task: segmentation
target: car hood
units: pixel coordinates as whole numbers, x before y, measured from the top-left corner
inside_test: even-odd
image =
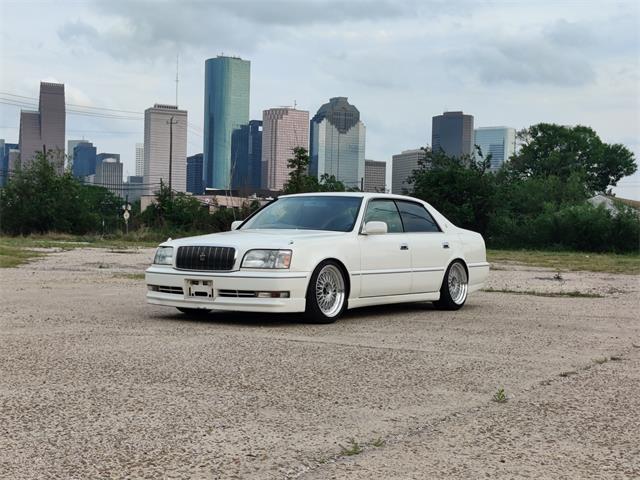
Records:
[[[311,230],[279,229],[262,229],[260,230],[238,230],[184,238],[172,240],[163,243],[162,245],[178,247],[183,246],[228,246],[243,250],[251,248],[290,248],[297,244],[309,241],[320,241],[329,240],[350,235],[352,232],[338,232]]]

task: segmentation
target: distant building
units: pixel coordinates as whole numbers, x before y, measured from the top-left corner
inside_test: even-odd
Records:
[[[130,202],[134,202],[140,199],[140,198],[144,193],[143,176],[129,176],[126,182],[123,187],[123,193],[122,197]]]
[[[96,166],[104,160],[110,158],[115,159],[119,161],[121,160],[120,155],[121,154],[113,153],[106,153],[102,152],[104,153],[98,153],[96,156]]]
[[[74,177],[81,178],[96,173],[97,155],[95,146],[91,142],[85,141],[81,141],[74,146],[73,153],[73,158],[72,171]]]
[[[364,190],[366,192],[374,192],[381,193],[385,192],[386,186],[386,171],[387,163],[383,161],[365,160]]]
[[[73,168],[74,152],[74,148],[79,144],[86,141],[86,140],[82,139],[84,140],[68,140],[67,143],[67,167],[71,169]]]
[[[119,159],[111,158],[106,158],[99,163],[96,168],[94,183],[99,186],[106,188],[117,196],[122,197],[123,195],[123,166]]]
[[[360,113],[357,108],[349,103],[347,97],[334,97],[327,103],[322,105],[311,121],[310,138],[310,174],[319,178],[324,174],[333,175],[348,187],[360,187],[361,181],[364,176],[365,136],[365,125],[360,119]]]
[[[4,139],[0,139],[0,187],[4,187],[11,176],[13,168],[10,169],[9,164],[9,155],[10,151],[15,151],[19,152],[18,148],[18,144],[10,143],[6,143]]]
[[[245,180],[248,170],[247,164],[250,84],[250,62],[236,57],[219,56],[205,61],[205,102],[203,166],[204,186],[220,189],[232,189]]]
[[[434,152],[443,151],[446,155],[454,157],[460,157],[464,155],[472,156],[474,143],[474,117],[471,115],[466,115],[461,111],[454,111],[450,112],[445,112],[441,115],[432,117],[432,149]]]
[[[136,143],[135,148],[135,172],[136,176],[144,176],[144,143]]]
[[[289,177],[288,159],[294,157],[293,148],[302,147],[308,150],[309,140],[309,112],[289,107],[281,107],[263,110],[262,153],[262,187],[265,189],[278,191],[282,190]]]
[[[168,186],[169,182],[169,167],[170,121],[173,121],[172,132],[171,186],[174,191],[186,192],[186,179],[187,121],[187,110],[179,110],[177,106],[156,104],[152,107],[145,110],[144,131],[144,182],[147,188],[147,193],[151,194],[159,190],[161,181]]]
[[[202,153],[187,157],[186,191],[196,195],[200,195],[204,193],[203,176],[203,154]]]
[[[47,152],[52,151],[53,155],[47,159],[55,166],[57,172],[62,174],[64,170],[65,140],[65,97],[64,84],[40,82],[39,111],[22,110],[20,117],[19,146],[20,154],[20,161],[23,168],[31,164],[36,154],[46,148]]]
[[[254,191],[261,188],[262,182],[262,149],[263,121],[261,120],[250,120],[249,125],[248,152],[247,189]]]
[[[516,132],[514,128],[504,127],[483,127],[475,129],[475,145],[479,146],[485,159],[491,154],[491,164],[490,168],[493,172],[499,170],[502,166],[511,156],[515,154],[516,142]]]
[[[412,187],[408,180],[413,173],[413,171],[420,167],[419,162],[427,157],[423,149],[414,149],[412,150],[406,150],[399,154],[393,155],[392,160],[392,194],[402,194],[411,193]]]

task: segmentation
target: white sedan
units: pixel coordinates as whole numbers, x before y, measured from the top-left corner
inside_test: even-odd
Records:
[[[166,241],[158,247],[153,264],[146,272],[147,298],[149,303],[174,307],[187,314],[213,310],[256,312],[305,312],[310,320],[322,323],[334,322],[346,309],[392,303],[432,301],[438,308],[456,310],[463,306],[469,294],[482,288],[489,271],[483,238],[480,234],[456,227],[426,202],[406,196],[354,192],[350,193],[315,193],[281,196],[243,221],[233,222],[232,231]]]

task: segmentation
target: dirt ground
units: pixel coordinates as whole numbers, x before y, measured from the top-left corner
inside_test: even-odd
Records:
[[[145,304],[145,285],[140,276],[153,256],[153,249],[132,250],[79,249],[54,253],[20,268],[0,270],[0,479],[46,478],[372,479],[487,478],[640,478],[640,280],[636,276],[595,273],[565,273],[557,280],[551,270],[495,264],[486,292],[477,292],[459,312],[442,312],[422,304],[356,309],[333,325],[304,325],[295,317],[220,313],[192,320],[174,310]],[[503,387],[509,401],[500,404],[491,399]],[[531,292],[572,295],[564,297],[538,296]]]

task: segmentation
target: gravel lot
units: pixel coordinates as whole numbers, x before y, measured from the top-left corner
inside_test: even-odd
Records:
[[[139,275],[151,260],[153,250],[119,251],[80,249],[54,253],[21,268],[0,270],[0,478],[137,478],[348,479],[471,478],[640,478],[640,280],[635,276],[587,273],[562,273],[563,280],[553,280],[554,271],[496,264],[488,286],[496,290],[588,293],[602,298],[554,297],[498,292],[479,292],[458,312],[441,312],[420,304],[354,310],[335,325],[300,325],[295,317],[215,313],[203,319],[189,319],[173,310],[146,305],[144,284]],[[492,402],[492,395],[503,386],[510,400],[503,404]]]

